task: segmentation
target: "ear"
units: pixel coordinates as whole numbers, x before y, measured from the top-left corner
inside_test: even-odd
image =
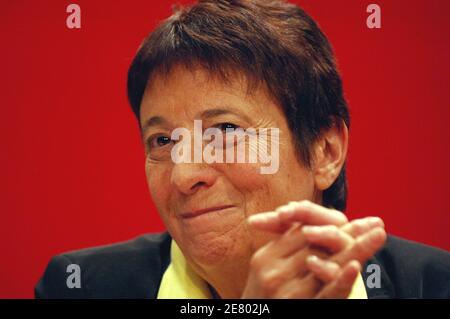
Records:
[[[330,187],[337,178],[346,160],[348,145],[348,129],[345,123],[342,121],[341,125],[335,125],[323,132],[313,147],[314,155],[313,169],[315,185],[317,189],[322,191]]]

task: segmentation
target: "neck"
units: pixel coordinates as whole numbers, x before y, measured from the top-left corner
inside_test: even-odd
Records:
[[[210,286],[211,291],[214,298],[229,299],[240,299],[243,293],[247,279],[247,270],[242,271],[242,267],[240,271],[225,271],[223,270],[219,273],[214,274],[210,272],[208,278],[204,278]]]
[[[248,268],[248,261],[237,265],[228,265],[225,267],[217,267],[205,269],[200,269],[196,266],[192,265],[196,273],[202,277],[208,284],[214,298],[227,299],[238,299],[242,296],[247,279],[249,267]]]

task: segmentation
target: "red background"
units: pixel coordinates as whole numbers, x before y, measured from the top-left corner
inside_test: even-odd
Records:
[[[126,100],[126,71],[139,43],[158,21],[170,14],[172,1],[75,1],[81,6],[82,30],[70,30],[65,25],[67,1],[1,1],[0,20],[0,68],[1,72],[0,139],[0,298],[27,298],[33,296],[33,288],[51,256],[64,251],[125,240],[142,233],[164,230],[148,195],[144,172],[144,155],[137,126]],[[349,217],[380,215],[384,220],[390,233],[450,250],[448,193],[449,187],[449,98],[450,62],[449,58],[450,2],[446,0],[389,1],[343,1],[305,0],[300,3],[319,23],[335,48],[352,114],[352,123],[348,164],[350,188]],[[382,8],[382,30],[371,30],[366,27],[366,6],[374,2]]]

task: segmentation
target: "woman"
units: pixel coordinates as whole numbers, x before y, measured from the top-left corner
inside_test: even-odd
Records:
[[[449,253],[390,237],[386,242],[383,220],[373,217],[349,222],[344,214],[347,194],[345,165],[348,143],[349,113],[331,48],[326,38],[311,18],[298,7],[279,1],[218,1],[206,0],[184,9],[180,9],[158,27],[142,44],[129,70],[128,79],[129,100],[140,126],[146,152],[146,175],[151,195],[169,234],[146,235],[130,242],[64,254],[53,259],[36,289],[36,297],[189,298],[295,298],[444,297],[450,295]],[[65,268],[69,264],[79,264],[83,275],[79,289],[68,289]],[[268,163],[260,155],[261,150],[278,163],[270,174],[263,174],[261,168]],[[199,128],[211,134],[200,140],[194,140]],[[254,160],[237,161],[239,146],[248,160],[254,154]],[[237,131],[253,132],[247,135],[235,135]],[[263,135],[271,128],[276,134]]]

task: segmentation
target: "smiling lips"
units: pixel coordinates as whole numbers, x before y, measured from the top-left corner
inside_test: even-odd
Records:
[[[219,206],[211,207],[204,209],[193,210],[188,212],[183,213],[182,212],[181,217],[187,219],[192,218],[209,213],[217,211],[223,210],[234,207],[233,205],[222,205],[224,206]]]

